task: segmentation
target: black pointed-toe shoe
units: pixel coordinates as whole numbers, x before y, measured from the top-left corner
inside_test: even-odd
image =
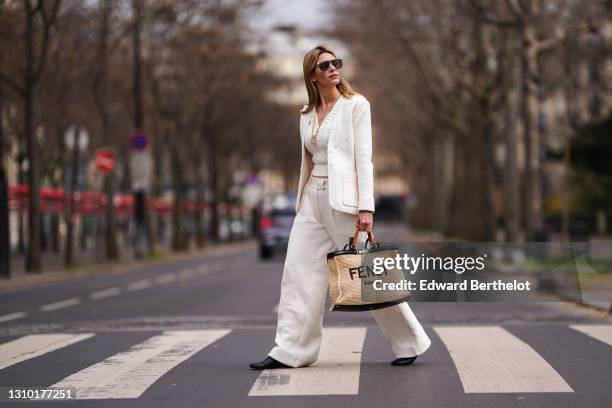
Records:
[[[249,364],[250,368],[257,370],[271,369],[282,368],[293,368],[290,366],[286,365],[283,363],[269,356],[268,355],[265,359],[259,362]]]
[[[416,360],[417,356],[413,356],[415,357],[403,357],[394,359],[391,363],[391,365],[396,366],[406,366],[411,364]]]

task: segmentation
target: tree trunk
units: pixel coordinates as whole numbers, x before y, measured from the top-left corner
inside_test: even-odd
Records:
[[[434,141],[435,146],[433,150],[433,176],[434,182],[432,188],[434,189],[433,204],[433,229],[444,235],[448,230],[449,201],[452,189],[452,167],[453,163],[452,150],[453,140],[448,136],[436,137]]]
[[[41,242],[40,235],[40,197],[39,193],[40,187],[40,164],[37,139],[33,128],[34,120],[34,111],[33,102],[34,84],[29,79],[26,85],[24,102],[24,136],[26,140],[28,163],[29,200],[28,207],[28,241],[25,267],[28,272],[41,272],[40,246]],[[31,40],[29,46],[25,48],[31,48]]]
[[[38,145],[34,129],[34,101],[33,101],[35,89],[34,71],[33,40],[35,30],[33,26],[34,20],[33,14],[28,2],[28,6],[25,14],[26,18],[25,57],[24,104],[24,136],[26,144],[28,163],[28,182],[29,186],[28,215],[28,241],[25,268],[27,272],[41,272],[40,245],[40,198],[39,194],[40,180],[40,165],[38,151]]]
[[[3,112],[3,102],[2,85],[0,85],[0,276],[7,278],[9,278],[11,274],[10,265],[10,238],[9,231],[8,182],[6,176],[4,158],[4,135]]]
[[[520,113],[521,87],[521,76],[520,45],[514,32],[508,32],[505,45],[507,57],[505,64],[507,70],[504,83],[506,99],[505,108],[505,127],[504,131],[505,153],[504,178],[504,208],[506,241],[518,243],[520,239],[520,191],[520,184],[521,176],[518,163],[518,154],[521,141]]]
[[[217,136],[212,135],[208,150],[209,154],[208,161],[210,168],[209,173],[210,177],[209,183],[213,194],[211,205],[211,228],[210,235],[213,242],[219,242],[220,240],[219,232],[220,222],[219,209],[218,211],[219,203],[219,166],[217,158],[217,151],[215,137]]]
[[[540,151],[540,138],[538,125],[539,117],[539,75],[537,41],[537,32],[532,17],[538,15],[540,6],[540,0],[529,0],[529,18],[525,19],[522,32],[523,40],[523,120],[524,127],[525,151],[526,162],[524,208],[526,241],[532,240],[534,231],[541,224],[540,213],[541,206],[540,171],[539,155]]]
[[[100,116],[102,132],[102,144],[107,147],[112,145],[111,135],[112,129],[112,120],[109,110],[112,97],[109,76],[109,59],[108,40],[110,29],[110,18],[113,6],[113,2],[109,1],[100,2],[101,12],[100,38],[98,84],[95,90],[98,110]],[[105,258],[108,260],[115,260],[119,259],[119,250],[116,237],[117,236],[115,210],[113,202],[115,189],[114,180],[114,173],[112,172],[105,176],[103,189],[108,199],[105,211]]]
[[[172,143],[171,150],[171,162],[174,197],[174,203],[172,211],[172,220],[173,224],[172,235],[172,250],[181,251],[187,249],[187,243],[185,239],[185,235],[183,229],[182,224],[184,181],[182,175],[182,165],[177,145]]]
[[[202,216],[204,208],[204,181],[202,177],[201,166],[201,161],[198,155],[193,158],[193,166],[196,195],[196,210],[194,213],[194,220],[196,243],[198,249],[204,248],[205,238],[203,220]]]

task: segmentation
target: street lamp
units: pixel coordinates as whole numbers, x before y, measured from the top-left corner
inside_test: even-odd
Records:
[[[72,150],[73,154],[72,168],[68,194],[65,195],[66,205],[66,217],[67,229],[66,246],[64,262],[67,267],[72,265],[73,261],[73,228],[74,201],[73,197],[74,193],[78,188],[78,174],[80,158],[80,152],[85,150],[88,146],[89,142],[89,133],[84,127],[74,126],[70,126],[65,134],[64,141],[68,150]]]

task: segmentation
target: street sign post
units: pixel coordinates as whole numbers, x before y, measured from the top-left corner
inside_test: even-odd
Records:
[[[130,163],[134,195],[134,216],[136,228],[135,247],[135,254],[137,258],[142,258],[145,254],[149,252],[147,223],[146,194],[149,188],[151,175],[151,162],[150,153],[148,147],[149,143],[147,134],[141,129],[138,129],[131,134],[131,143],[132,151],[130,157]]]
[[[110,149],[104,148],[100,148],[95,154],[94,159],[97,170],[102,173],[105,174],[111,173],[114,169],[116,164],[116,158],[114,153]]]

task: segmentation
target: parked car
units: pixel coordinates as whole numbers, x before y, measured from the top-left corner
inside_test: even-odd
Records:
[[[268,259],[273,257],[275,253],[286,251],[289,238],[295,215],[295,208],[296,193],[277,193],[266,195],[260,204],[259,211],[258,235],[259,245],[259,256],[263,259]]]
[[[405,222],[409,208],[408,205],[408,195],[382,195],[377,197],[375,206],[376,210],[375,215],[375,221],[394,222]]]

